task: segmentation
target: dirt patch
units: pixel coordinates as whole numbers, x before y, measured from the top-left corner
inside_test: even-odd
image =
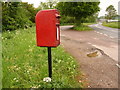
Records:
[[[90,45],[85,41],[83,41],[77,37],[77,39],[75,39],[77,35],[72,36],[72,38],[67,36],[67,34],[63,33],[66,31],[62,32],[64,35],[65,36],[61,36],[61,41],[62,45],[65,49],[68,52],[74,57],[76,58],[78,63],[80,67],[79,69],[84,73],[86,78],[85,77],[85,82],[86,80],[90,83],[86,86],[89,88],[117,88],[118,86],[118,69],[116,65],[116,61],[115,61],[105,54],[102,50],[98,49],[91,45]],[[83,36],[80,37],[82,37],[84,36],[81,34],[79,34]],[[72,30],[71,34],[73,32]],[[80,82],[82,81],[81,79]]]

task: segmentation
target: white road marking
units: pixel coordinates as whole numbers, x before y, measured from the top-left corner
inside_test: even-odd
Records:
[[[61,35],[59,36],[63,36],[63,37],[67,35]]]
[[[95,45],[91,45],[95,47],[97,46]]]
[[[120,65],[118,64],[115,65],[119,68],[120,68]]]
[[[109,35],[105,34],[103,35],[107,36]]]
[[[91,45],[91,43],[89,42],[87,43]]]
[[[98,38],[94,38],[92,39],[96,39]]]
[[[98,27],[98,24],[94,25],[97,27]]]
[[[102,36],[102,34],[108,37],[109,36],[111,38],[115,38],[111,36],[110,36],[106,34],[105,34],[95,31],[97,33],[101,34]],[[95,39],[95,38],[94,37],[94,39]]]
[[[110,38],[115,38],[111,36],[110,36]]]

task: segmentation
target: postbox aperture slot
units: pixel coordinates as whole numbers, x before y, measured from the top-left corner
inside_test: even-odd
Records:
[[[59,40],[59,27],[56,27],[56,39]]]

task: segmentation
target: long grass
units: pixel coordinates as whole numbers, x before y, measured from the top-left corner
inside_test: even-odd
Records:
[[[48,77],[48,69],[47,52],[47,48],[45,47],[38,47],[36,46],[35,31],[35,27],[31,27],[33,28],[25,29],[19,29],[21,30],[3,32],[2,39],[2,44],[3,48],[2,52],[3,74],[3,78],[2,80],[3,88],[81,88],[83,87],[83,83],[82,82],[78,82],[76,79],[77,76],[81,76],[81,73],[77,71],[78,66],[77,63],[74,58],[67,53],[66,53],[62,47],[52,48],[52,52],[53,68],[53,73],[52,82],[45,82],[44,83],[43,78]]]
[[[112,22],[106,23],[108,22],[103,22],[103,24],[102,25],[113,28],[117,28],[120,29],[120,22]]]

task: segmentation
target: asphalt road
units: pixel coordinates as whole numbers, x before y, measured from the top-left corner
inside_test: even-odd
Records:
[[[105,34],[97,33],[98,31],[95,30],[91,31],[80,31],[72,30],[71,27],[73,26],[69,25],[71,26],[61,26],[61,46],[63,46],[65,50],[66,51],[75,58],[76,58],[78,64],[80,68],[79,68],[81,72],[83,72],[86,78],[81,80],[78,76],[78,82],[81,82],[88,81],[88,84],[86,88],[117,88],[118,86],[118,66],[117,62],[118,58],[118,44],[114,41],[116,41],[116,38],[111,38],[108,36],[103,35]],[[96,55],[93,53],[96,52],[97,49],[97,56],[89,57],[88,54]]]
[[[76,31],[70,31],[70,34],[69,32],[65,34],[63,33],[60,35],[63,36],[69,37],[73,38],[74,36],[74,39],[79,40],[81,40],[89,44],[90,45],[91,45],[101,50],[110,57],[114,60],[118,62],[118,29],[108,28],[110,27],[105,27],[100,24],[92,24],[94,25],[89,25],[90,27],[94,29],[95,30],[89,33],[89,30],[88,32],[84,32],[85,35],[83,37],[83,35],[81,36],[80,34],[74,33]],[[61,26],[61,30],[63,31],[65,30],[69,30],[72,26],[73,28],[73,25],[69,25],[67,26]]]
[[[96,31],[100,33],[110,37],[110,38],[115,38],[118,39],[118,31],[120,31],[120,29],[111,28],[103,26],[101,24],[93,24],[93,25],[89,25],[89,27],[93,28]],[[119,33],[120,33],[120,32]]]

